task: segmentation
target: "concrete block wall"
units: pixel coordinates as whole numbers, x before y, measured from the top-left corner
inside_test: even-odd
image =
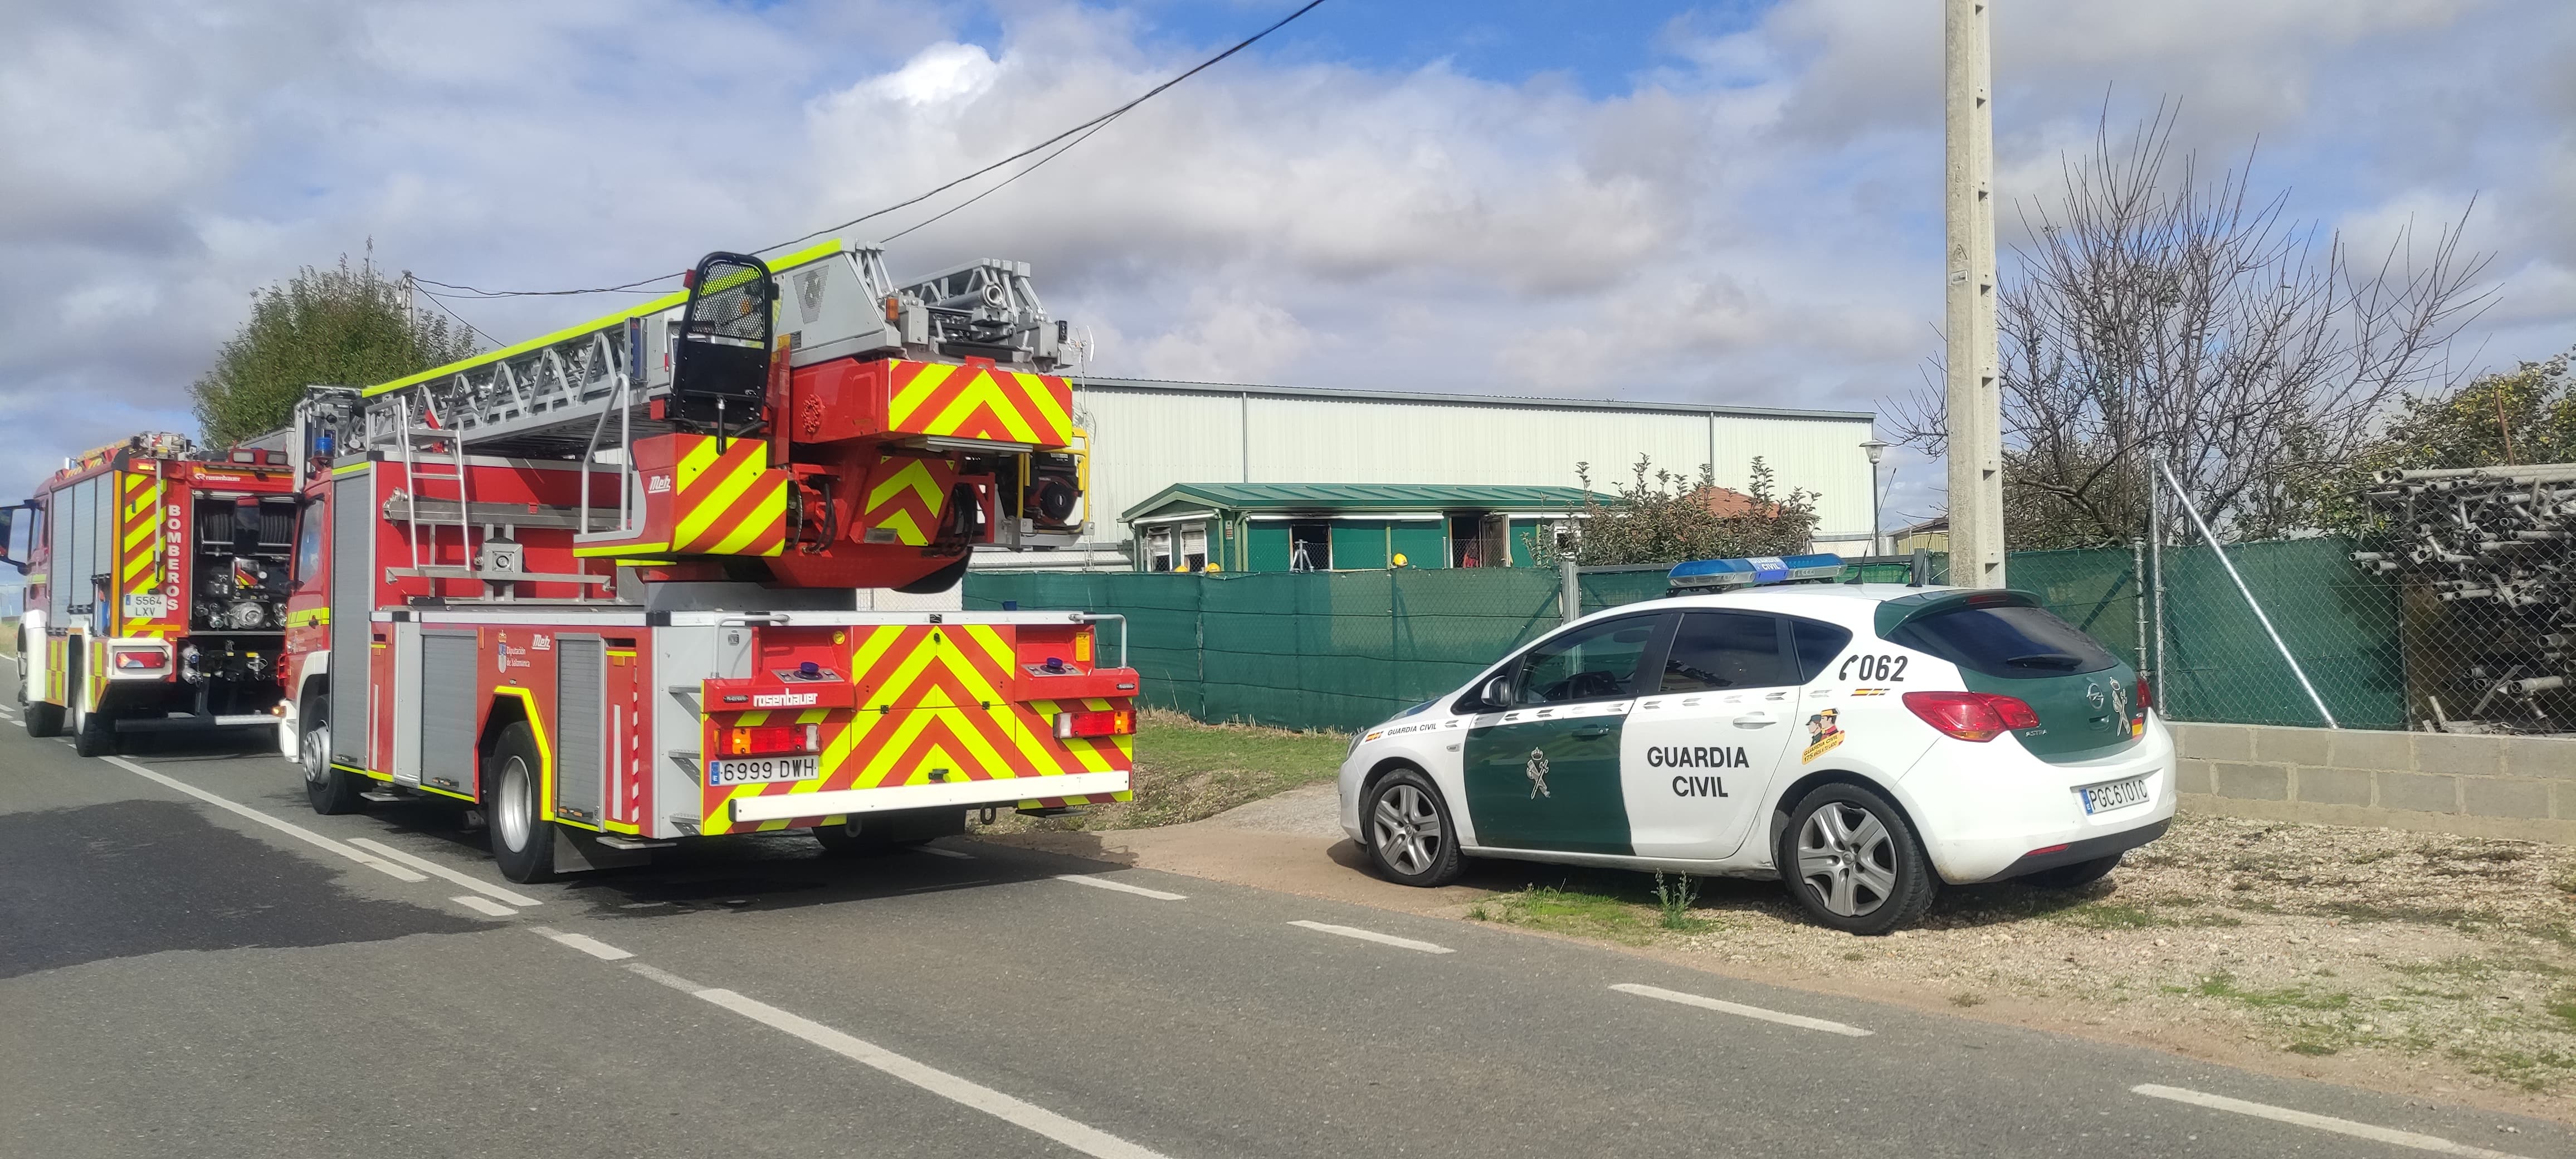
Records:
[[[2373,826],[2576,844],[2576,737],[2520,737],[2218,724],[2171,723],[2179,752],[2180,805],[2228,816]]]

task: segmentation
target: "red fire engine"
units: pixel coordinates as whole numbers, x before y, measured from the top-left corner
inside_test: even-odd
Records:
[[[1047,549],[1079,538],[1086,465],[1067,380],[1053,373],[1061,331],[1040,306],[1023,264],[988,260],[897,285],[875,251],[829,244],[775,261],[709,254],[679,294],[393,383],[308,392],[292,438],[304,495],[288,609],[284,749],[301,764],[313,808],[333,814],[402,795],[453,799],[482,809],[499,866],[513,880],[634,862],[687,837],[805,828],[832,850],[864,850],[960,832],[970,810],[1054,811],[1129,797],[1137,675],[1103,654],[1103,619],[1078,613],[897,610],[956,587],[976,546]]]
[[[21,704],[27,731],[42,738],[70,730],[82,756],[113,752],[120,732],[269,724],[280,694],[279,660],[296,498],[287,454],[274,449],[201,450],[179,435],[142,434],[69,460],[28,502],[0,509],[0,550],[23,534],[23,557],[0,557],[26,574],[26,604],[18,635]]]

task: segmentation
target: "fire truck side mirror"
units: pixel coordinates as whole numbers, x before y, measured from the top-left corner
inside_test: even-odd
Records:
[[[32,550],[23,555],[14,550],[14,536],[20,511],[33,511],[35,506],[32,502],[0,507],[0,562],[15,568],[23,575],[30,567],[28,556],[32,556]],[[35,521],[29,520],[28,525],[32,534]]]

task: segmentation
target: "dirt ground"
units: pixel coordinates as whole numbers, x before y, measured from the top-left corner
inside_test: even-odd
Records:
[[[984,835],[1176,872],[1589,940],[1730,975],[2153,1046],[2216,1061],[2576,1122],[2576,848],[2373,829],[2249,821],[2184,812],[2166,838],[2136,853],[2108,880],[2074,892],[2046,892],[2009,884],[1947,889],[1921,926],[1881,938],[1853,938],[1806,923],[1774,883],[1714,879],[1664,882],[1664,903],[1652,875],[1503,862],[1479,862],[1460,885],[1425,892],[1378,881],[1332,821],[1332,786],[1309,785],[1206,820],[1154,829]]]

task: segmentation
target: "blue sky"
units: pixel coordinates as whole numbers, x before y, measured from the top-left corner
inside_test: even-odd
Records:
[[[889,247],[898,272],[996,253],[1035,261],[1050,306],[1092,335],[1097,372],[1222,380],[1882,409],[1918,386],[1939,316],[1939,7],[1925,0],[1686,4],[1330,0],[1271,42],[1178,88],[1033,177]],[[0,283],[0,493],[21,494],[60,456],[141,428],[191,429],[184,391],[265,284],[372,244],[387,267],[487,287],[593,285],[681,265],[699,252],[780,239],[939,183],[1124,100],[1294,7],[1288,0],[1006,0],[970,6],[924,0],[267,0],[93,0],[14,13],[0,68],[0,262],[47,275]],[[2118,128],[2178,101],[2180,143],[2221,164],[2260,144],[2257,188],[2287,191],[2290,215],[2371,248],[2476,206],[2469,244],[2492,254],[2497,305],[2453,350],[2464,369],[2550,356],[2576,337],[2576,81],[2557,54],[2576,39],[2576,6],[2553,0],[2054,0],[2003,6],[1996,27],[1998,181],[2008,238],[2106,108]],[[603,311],[599,299],[522,299],[454,307],[505,341]],[[1938,465],[1905,456],[1894,514],[1938,509]]]

